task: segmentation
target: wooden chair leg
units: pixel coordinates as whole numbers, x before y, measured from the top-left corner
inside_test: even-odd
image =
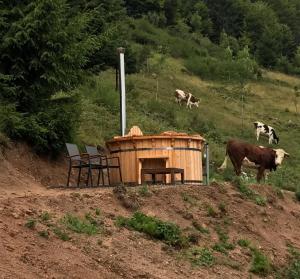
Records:
[[[152,174],[152,183],[155,184],[156,184],[156,178],[155,174]]]
[[[184,184],[184,172],[182,172],[181,175],[181,183]]]
[[[144,184],[145,180],[145,175],[143,171],[141,171],[141,184]]]
[[[123,183],[122,178],[121,171],[121,167],[119,167],[119,172],[120,178],[120,182]]]
[[[171,171],[171,184],[174,185],[175,185],[175,176],[173,171]]]

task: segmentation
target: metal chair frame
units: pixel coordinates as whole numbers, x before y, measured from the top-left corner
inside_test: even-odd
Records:
[[[104,174],[103,170],[106,169],[107,171],[108,182],[109,186],[111,185],[110,176],[110,169],[113,168],[118,168],[119,170],[120,181],[122,184],[122,177],[120,163],[119,157],[108,157],[99,153],[96,147],[87,145],[85,146],[87,157],[88,155],[88,161],[90,166],[90,170],[94,169],[98,170],[98,175],[97,186],[99,186],[100,174],[102,174],[102,183],[104,186]],[[113,164],[112,161],[117,158],[117,164]],[[92,178],[92,174],[91,172],[91,176]]]
[[[77,186],[78,188],[79,186],[81,174],[81,170],[84,168],[88,168],[88,175],[86,185],[88,188],[89,179],[91,172],[90,165],[85,158],[87,154],[83,153],[80,154],[79,150],[76,144],[68,143],[66,143],[66,147],[68,152],[68,156],[65,157],[69,158],[69,167],[68,172],[67,185],[65,186],[69,187],[70,177],[72,168],[77,169],[78,169]],[[92,175],[91,177],[91,184],[92,182]],[[75,165],[73,164],[76,163]]]

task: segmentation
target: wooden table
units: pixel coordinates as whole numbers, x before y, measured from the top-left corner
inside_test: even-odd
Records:
[[[166,175],[167,174],[171,174],[171,184],[175,184],[175,174],[180,173],[181,175],[181,183],[184,184],[184,169],[178,168],[143,168],[145,169],[141,169],[141,177],[142,185],[145,181],[145,175],[147,174],[151,174],[152,176],[152,183],[155,184],[156,182],[156,174],[162,174]]]

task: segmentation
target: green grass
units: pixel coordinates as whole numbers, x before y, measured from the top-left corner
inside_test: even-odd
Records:
[[[253,190],[249,188],[249,187],[245,181],[238,177],[236,177],[233,182],[234,184],[240,192],[244,197],[255,202],[255,204],[259,205],[260,206],[266,206],[266,198],[260,195]]]
[[[213,255],[211,250],[207,248],[201,248],[195,247],[188,250],[187,255],[188,258],[192,264],[192,265],[197,266],[202,266],[209,267],[214,265],[215,261],[216,261],[214,256]]]
[[[202,225],[197,222],[198,221],[193,220],[192,225],[193,225],[195,229],[204,234],[209,234],[209,230],[208,229],[203,227]]]
[[[186,71],[184,59],[166,58],[163,62],[159,73],[155,78],[152,74],[160,58],[154,49],[153,56],[148,62],[148,66],[141,73],[128,75],[126,80],[129,85],[127,103],[127,128],[137,124],[145,134],[159,133],[168,130],[192,133],[200,133],[209,141],[210,145],[212,166],[211,173],[215,175],[215,171],[224,158],[225,148],[223,142],[231,138],[237,138],[251,143],[268,146],[267,140],[262,137],[258,143],[254,135],[253,122],[259,120],[274,127],[279,135],[280,141],[278,146],[272,145],[272,147],[283,148],[291,154],[290,158],[285,159],[281,168],[270,174],[267,182],[284,189],[296,191],[300,177],[300,150],[296,139],[300,137],[300,129],[289,127],[289,120],[293,125],[299,123],[299,116],[295,114],[293,102],[293,86],[300,83],[300,79],[292,78],[282,74],[266,72],[264,74],[266,80],[248,82],[243,91],[238,83],[232,82],[207,81],[199,78]],[[115,71],[109,70],[94,77],[77,89],[82,97],[82,112],[77,141],[92,144],[104,145],[105,141],[119,134],[118,93],[114,91],[115,85]],[[189,91],[201,99],[200,107],[189,110],[175,103],[173,94],[176,88]],[[232,169],[228,169],[220,179],[232,181],[235,176]],[[240,97],[242,90],[245,94],[243,121],[241,115],[242,104]],[[153,40],[158,41],[158,36],[149,35]]]
[[[216,231],[217,233],[219,238],[219,242],[214,244],[212,247],[213,250],[220,252],[227,255],[228,254],[228,250],[232,250],[235,248],[234,244],[230,243],[229,241],[229,237],[226,231],[219,226],[216,227]]]
[[[89,214],[86,214],[85,218],[81,218],[77,216],[70,214],[66,214],[61,221],[65,226],[68,229],[72,231],[77,233],[81,233],[89,235],[93,235],[98,234],[100,230],[96,220]]]
[[[37,221],[34,219],[28,219],[26,223],[25,224],[26,227],[30,229],[34,229],[36,227]]]
[[[213,218],[217,217],[218,214],[217,213],[215,209],[210,205],[208,205],[207,208],[207,214],[209,217],[213,217]]]
[[[270,261],[266,255],[265,255],[260,251],[256,248],[251,248],[252,254],[252,260],[250,270],[250,272],[260,275],[264,276],[268,275],[271,271],[271,265]]]
[[[41,231],[38,232],[39,236],[40,236],[47,239],[49,238],[49,232],[45,230]]]
[[[197,204],[197,200],[194,196],[190,195],[185,192],[182,192],[181,195],[183,201],[191,205],[192,206],[196,206]]]
[[[64,228],[58,227],[59,226],[54,226],[53,229],[53,233],[60,239],[64,241],[69,241],[71,238]]]
[[[291,246],[288,247],[289,256],[289,260],[286,266],[277,272],[277,278],[280,279],[296,279],[300,278],[300,251]]]
[[[247,248],[250,247],[251,242],[249,241],[251,240],[243,239],[239,239],[237,243],[238,243],[239,246]]]
[[[150,191],[149,192],[149,187],[147,185],[143,185],[139,188],[138,192],[140,196],[145,197],[150,197],[152,195]]]
[[[155,217],[148,216],[141,212],[136,212],[131,218],[119,217],[117,218],[116,223],[119,226],[123,226],[149,235],[152,237],[163,241],[169,245],[182,248],[188,246],[188,239],[183,234],[179,226],[173,223],[163,221]]]
[[[300,189],[299,187],[295,193],[296,200],[300,202]]]
[[[41,220],[45,222],[49,221],[51,218],[51,214],[50,216],[49,212],[46,211],[42,213],[40,217]]]

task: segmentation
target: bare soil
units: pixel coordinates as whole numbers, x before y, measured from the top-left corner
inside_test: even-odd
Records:
[[[185,249],[180,250],[169,247],[161,241],[153,239],[144,234],[116,226],[115,221],[118,216],[131,216],[136,208],[146,214],[178,224],[186,232],[194,231],[192,223],[197,222],[209,230],[209,234],[198,234],[198,247],[212,247],[218,240],[216,227],[227,229],[230,242],[236,244],[239,239],[248,239],[261,251],[269,257],[275,267],[283,266],[288,260],[287,244],[300,248],[300,205],[291,192],[284,192],[283,197],[278,196],[272,187],[265,185],[255,185],[251,187],[267,199],[267,206],[260,206],[242,196],[233,185],[227,183],[221,184],[214,183],[210,186],[198,186],[194,185],[184,186],[150,186],[150,196],[143,196],[139,187],[127,188],[127,202],[119,198],[112,188],[66,189],[55,189],[49,186],[63,185],[66,179],[67,163],[63,157],[54,162],[47,158],[41,158],[35,155],[23,144],[15,144],[14,148],[1,153],[0,162],[0,245],[0,278],[140,278],[258,278],[258,276],[249,272],[252,258],[250,251],[237,245],[225,255],[215,251],[213,253],[218,262],[211,267],[193,267],[185,255]],[[67,212],[79,216],[100,210],[101,226],[101,233],[90,236],[69,231],[70,241],[63,241],[40,219],[43,212],[48,212],[51,216],[51,222],[58,222]],[[37,220],[37,226],[31,229],[25,226],[29,219]],[[208,215],[208,207],[214,208],[216,213],[214,217]],[[49,239],[39,235],[42,231],[49,232]],[[272,273],[266,278],[275,278]],[[132,200],[135,206],[129,206]]]

